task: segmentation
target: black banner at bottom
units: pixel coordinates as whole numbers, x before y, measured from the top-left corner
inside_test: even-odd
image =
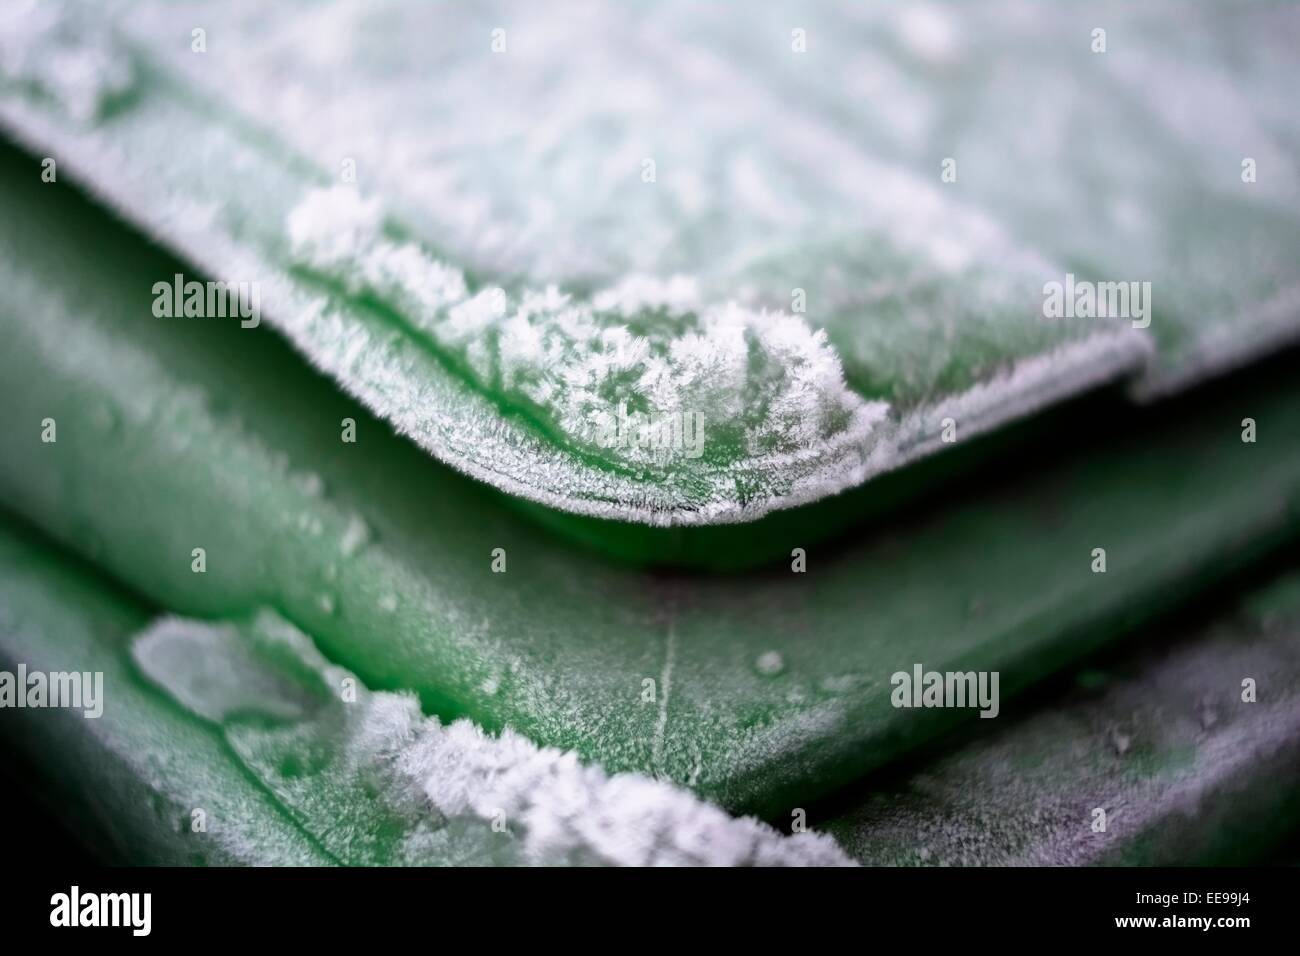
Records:
[[[153,939],[170,941],[344,944],[349,939],[373,941],[376,933],[419,933],[433,944],[455,945],[460,935],[490,929],[496,940],[515,929],[537,946],[545,936],[558,943],[568,924],[584,926],[584,935],[606,920],[617,934],[633,928],[699,937],[695,926],[741,937],[795,927],[853,933],[864,941],[877,933],[918,932],[927,941],[996,939],[1024,932],[1050,933],[1042,939],[1072,942],[1080,937],[1164,934],[1180,939],[1195,935],[1226,942],[1260,930],[1276,933],[1294,922],[1299,870],[1287,866],[1251,869],[790,870],[741,872],[724,870],[372,870],[30,869],[0,895],[0,910],[7,936],[18,941],[30,934],[78,935],[78,942]]]

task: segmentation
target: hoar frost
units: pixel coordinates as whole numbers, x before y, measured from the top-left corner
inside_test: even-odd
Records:
[[[294,779],[299,799],[312,802],[326,785],[341,789],[346,800],[353,799],[344,779],[364,782],[367,799],[396,809],[416,848],[403,862],[420,862],[419,833],[456,822],[512,834],[519,862],[536,864],[673,865],[852,865],[833,838],[808,831],[787,836],[755,818],[737,818],[670,783],[633,773],[610,774],[598,766],[584,764],[574,752],[539,746],[510,729],[492,735],[465,718],[448,724],[423,714],[413,694],[369,691],[350,672],[329,663],[302,632],[273,612],[263,611],[247,623],[213,623],[176,617],[160,618],[132,641],[132,656],[145,675],[191,712],[222,727],[235,751],[254,774],[276,773],[265,764],[269,742],[273,768],[310,750],[321,779]],[[345,700],[337,691],[344,686],[352,691]]]
[[[72,8],[58,0],[7,0],[0,8],[0,80],[32,87],[54,102],[75,121],[85,123],[97,119],[111,100],[126,93],[133,84],[133,71],[130,60],[120,46],[114,43],[109,28],[92,18],[76,18]]]
[[[678,276],[663,280],[636,275],[586,300],[565,293],[555,286],[511,291],[493,285],[474,290],[461,271],[435,258],[420,245],[388,234],[379,200],[363,198],[354,187],[344,185],[309,192],[287,218],[292,255],[301,264],[342,284],[351,294],[380,298],[463,369],[481,388],[525,408],[575,446],[600,449],[615,462],[636,467],[678,456],[701,457],[714,466],[804,452],[849,431],[871,426],[880,413],[846,387],[841,362],[824,335],[796,316],[729,305],[702,306],[693,278]]]

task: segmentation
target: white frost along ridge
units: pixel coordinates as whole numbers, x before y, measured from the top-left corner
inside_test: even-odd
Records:
[[[445,726],[426,720],[399,762],[402,770],[422,786],[431,803],[447,816],[470,815],[489,821],[499,809],[522,826],[525,855],[534,862],[588,855],[596,861],[618,865],[845,865],[851,863],[830,837],[806,832],[786,837],[754,818],[734,818],[686,791],[635,773],[608,775],[598,767],[583,766],[574,753],[539,747],[508,729],[495,739],[466,719]]]
[[[356,683],[356,701],[344,704],[338,691],[352,674],[327,662],[306,635],[270,611],[244,626],[172,617],[157,620],[132,641],[132,655],[145,674],[188,709],[230,730],[230,721],[253,714],[267,719],[337,727],[341,711],[343,733],[314,744],[306,737],[301,745],[344,763],[350,775],[387,781],[374,798],[399,805],[411,790],[422,795],[427,811],[448,820],[479,820],[486,826],[503,815],[509,829],[518,839],[522,862],[624,865],[854,865],[831,837],[807,832],[786,836],[753,817],[736,818],[678,787],[637,774],[608,774],[599,767],[583,765],[575,753],[540,747],[509,729],[494,737],[464,718],[448,725],[422,714],[414,694],[368,691]],[[305,672],[320,681],[307,689],[297,683]]]
[[[506,492],[573,513],[662,526],[740,522],[830,496],[932,451],[946,398],[895,418],[886,403],[865,400],[843,386],[836,353],[799,319],[730,306],[697,309],[691,281],[630,280],[583,303],[546,290],[517,294],[514,305],[492,293],[472,297],[462,277],[416,245],[387,238],[373,216],[361,215],[357,263],[336,263],[343,285],[366,288],[356,268],[364,259],[398,311],[466,371],[452,376],[419,348],[387,347],[351,303],[334,300],[287,270],[278,252],[297,188],[253,200],[227,176],[201,177],[176,155],[226,156],[232,131],[217,112],[178,109],[168,90],[180,77],[258,122],[270,121],[266,76],[312,75],[294,56],[301,15],[285,13],[264,58],[250,63],[245,45],[218,45],[206,56],[230,55],[225,71],[200,65],[183,40],[193,17],[173,32],[164,4],[139,17],[139,3],[50,3],[42,28],[20,19],[0,75],[0,116],[7,130],[39,155],[57,155],[63,169],[158,240],[219,276],[262,276],[267,318],[319,367],[430,454]],[[871,220],[932,258],[952,246],[926,250],[930,239],[951,233],[952,212],[900,172],[865,159],[797,109],[784,109],[776,143],[793,142],[791,182],[817,185],[802,169],[827,169],[836,181],[815,200],[816,214],[871,211]],[[1141,338],[1095,335],[1018,364],[979,392],[956,396],[977,419],[963,422],[961,440],[1096,382],[1135,370],[1145,356]],[[662,420],[693,413],[704,419],[704,458],[664,457],[626,442],[583,455],[625,396],[629,412]],[[395,102],[356,78],[381,155],[390,154],[395,125],[371,114],[378,104]],[[502,369],[516,378],[504,395],[550,426],[543,433],[500,413],[492,398],[504,380]],[[290,172],[263,144],[244,143],[238,154],[252,176]],[[304,202],[295,221],[304,231],[300,259],[311,268],[313,238],[335,248]],[[708,247],[726,250],[767,227],[743,216]],[[86,123],[126,90],[130,122]],[[321,126],[318,114],[297,101],[294,123],[271,123],[304,135]],[[720,115],[708,106],[700,122],[731,116],[740,132],[755,128],[736,100]],[[204,6],[210,17],[236,8],[262,31],[266,13],[252,4]],[[717,191],[709,216],[747,209],[750,199]],[[659,236],[669,247],[686,251],[688,269],[700,254],[675,227]],[[620,250],[643,239],[648,208],[619,220],[636,223]],[[683,53],[679,43],[644,51],[654,64]],[[446,220],[437,219],[424,230],[460,248]],[[418,82],[402,109],[427,103],[427,85]],[[154,148],[163,123],[182,152]],[[46,58],[24,54],[28,38],[58,53]],[[488,331],[483,344],[463,338],[476,321]],[[410,304],[437,300],[436,289],[450,299],[428,313]],[[735,73],[701,72],[725,90]],[[333,149],[298,140],[304,151],[327,156]],[[674,273],[652,257],[642,272]],[[505,275],[510,263],[480,265],[486,273]],[[98,74],[89,65],[106,57],[121,65],[107,67]],[[712,350],[706,355],[679,356],[701,342]],[[158,71],[159,82],[140,83],[145,68]],[[478,116],[468,116],[464,130],[478,134]],[[509,147],[488,145],[488,155],[510,155]],[[746,181],[718,169],[719,183]],[[437,164],[402,168],[401,178]],[[316,197],[325,218],[333,201]],[[740,343],[750,349],[748,367],[741,362]],[[533,128],[532,105],[520,121]],[[460,187],[436,194],[453,201]],[[452,261],[474,262],[463,250]],[[100,18],[107,5],[122,13]],[[692,222],[689,202],[678,211]],[[464,93],[480,92],[471,78]]]
[[[682,455],[673,429],[684,416],[698,416],[708,437],[708,464],[717,466],[741,460],[751,466],[770,456],[811,455],[829,443],[860,442],[888,413],[885,402],[866,402],[846,387],[841,362],[824,335],[795,316],[728,305],[702,308],[694,280],[683,276],[666,281],[637,276],[582,302],[553,287],[510,295],[498,286],[470,293],[462,272],[434,258],[416,243],[388,238],[379,200],[362,198],[356,189],[343,185],[309,192],[287,218],[292,254],[298,262],[341,283],[350,293],[369,293],[385,301],[440,348],[458,358],[481,387],[525,405],[558,428],[568,442],[595,449],[626,465],[642,467]],[[653,441],[608,441],[621,410],[660,428]]]

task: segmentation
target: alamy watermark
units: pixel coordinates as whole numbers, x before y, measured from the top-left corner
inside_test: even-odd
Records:
[[[85,718],[92,719],[100,717],[103,712],[103,672],[28,671],[25,664],[19,663],[16,672],[0,671],[0,708],[60,708],[81,709]]]
[[[154,297],[152,309],[154,316],[162,318],[194,317],[199,318],[217,318],[238,317],[242,328],[254,328],[260,324],[260,284],[256,282],[233,282],[186,280],[183,274],[176,273],[170,283],[162,279],[151,286]]]
[[[149,936],[151,931],[151,892],[114,893],[104,892],[81,892],[79,886],[73,885],[68,893],[57,893],[51,896],[50,925],[54,927],[128,927],[134,936]]]
[[[1130,319],[1134,328],[1146,329],[1151,323],[1152,284],[1148,281],[1120,281],[1094,282],[1087,280],[1077,280],[1073,273],[1067,273],[1064,281],[1047,281],[1043,287],[1043,315],[1049,318],[1121,318]]]
[[[916,663],[911,672],[897,671],[891,677],[891,702],[895,708],[980,708],[980,718],[995,718],[999,712],[999,671],[982,671],[950,672],[926,671],[921,663]]]
[[[705,436],[705,419],[700,413],[680,411],[660,414],[629,412],[625,403],[620,403],[617,412],[602,412],[596,416],[592,430],[595,443],[602,448],[641,449],[666,453],[680,453],[682,457],[693,459],[701,457]]]

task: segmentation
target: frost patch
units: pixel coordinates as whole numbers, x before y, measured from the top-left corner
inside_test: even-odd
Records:
[[[349,672],[328,663],[302,631],[266,610],[247,623],[211,623],[175,617],[161,618],[132,641],[132,656],[145,675],[191,712],[218,725],[241,760],[329,850],[345,861],[420,863],[452,833],[504,861],[533,864],[676,865],[853,865],[831,837],[807,832],[787,836],[754,818],[735,818],[684,789],[637,774],[608,774],[599,767],[583,764],[575,753],[540,747],[509,729],[493,736],[464,718],[448,725],[422,714],[414,694],[367,691]]]
[[[130,61],[122,49],[115,44],[109,29],[93,17],[76,17],[68,4],[57,0],[8,0],[0,9],[0,77],[5,83],[33,89],[56,102],[65,113],[77,122],[87,123],[99,118],[110,101],[125,94],[133,84],[133,72]]]
[[[381,206],[346,185],[310,192],[288,216],[287,229],[294,261],[341,284],[351,294],[379,298],[459,364],[479,387],[531,410],[574,445],[601,452],[630,467],[653,464],[678,451],[671,443],[601,442],[627,413],[651,421],[702,420],[705,428],[704,459],[715,468],[772,456],[808,454],[851,433],[861,437],[887,413],[884,403],[867,403],[847,388],[840,360],[824,335],[796,316],[735,305],[702,306],[695,280],[683,275],[664,280],[636,275],[586,300],[566,294],[554,285],[541,289],[472,288],[466,277],[413,242],[396,239],[385,230]]]

